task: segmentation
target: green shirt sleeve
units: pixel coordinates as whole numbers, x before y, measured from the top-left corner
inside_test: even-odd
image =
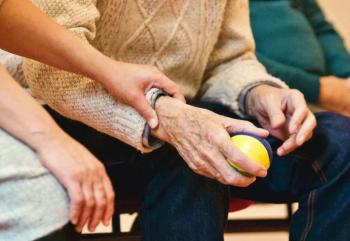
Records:
[[[327,68],[328,75],[332,75],[344,78],[350,77],[350,55],[344,44],[344,42],[332,25],[332,24],[327,21],[323,13],[316,0],[304,0],[299,2],[302,6],[302,10],[312,26],[323,49],[326,60]]]
[[[300,90],[304,95],[307,101],[311,103],[318,103],[319,98],[320,80],[320,76],[308,73],[301,69],[288,65],[283,64],[265,56],[261,54],[257,53],[257,57],[262,64],[266,66],[270,73],[271,74],[281,79],[285,82],[292,88]]]

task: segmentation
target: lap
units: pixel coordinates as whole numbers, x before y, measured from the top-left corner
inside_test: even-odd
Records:
[[[269,141],[274,150],[274,159],[268,176],[264,179],[259,179],[252,185],[248,189],[232,188],[233,195],[241,197],[270,202],[287,202],[297,200],[299,196],[307,192],[321,184],[322,182],[314,164],[317,159],[317,165],[322,166],[327,165],[328,158],[321,158],[323,162],[320,162],[320,149],[329,150],[329,147],[339,145],[329,139],[343,133],[345,129],[349,129],[350,119],[336,114],[328,113],[317,114],[318,125],[315,131],[315,135],[311,141],[303,147],[287,156],[283,157],[277,157],[276,150],[281,143],[277,138],[270,137]],[[111,177],[119,191],[123,190],[130,193],[130,190],[143,191],[143,189],[154,174],[163,168],[170,168],[168,161],[176,159],[181,162],[181,159],[174,149],[168,145],[150,154],[143,155],[131,147],[113,138],[98,132],[80,123],[73,121],[67,119],[50,110],[51,113],[59,124],[74,137],[81,142],[87,147],[99,158],[105,163],[110,171]],[[219,114],[234,118],[240,118],[227,108],[218,104],[198,101],[189,103],[202,108],[209,109]],[[342,139],[350,138],[348,133]],[[168,158],[175,156],[179,158]],[[338,163],[340,169],[342,164]]]
[[[345,130],[350,130],[350,118],[345,117],[337,114],[324,112],[316,114],[318,124],[314,132],[313,138],[301,147],[287,156],[282,157],[276,156],[276,150],[280,142],[274,138],[268,138],[274,150],[274,158],[267,177],[263,179],[259,179],[252,185],[248,188],[243,189],[233,187],[231,190],[231,195],[266,202],[275,202],[279,203],[284,202],[298,201],[302,196],[334,179],[341,173],[350,172],[350,163],[347,158],[350,148],[350,133]]]

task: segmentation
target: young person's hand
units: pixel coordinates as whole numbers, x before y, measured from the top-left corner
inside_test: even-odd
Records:
[[[266,128],[273,136],[285,142],[278,148],[277,153],[280,155],[285,155],[293,151],[297,148],[302,145],[312,137],[314,128],[316,127],[316,120],[314,116],[308,108],[306,102],[302,93],[296,90],[276,88],[268,85],[261,85],[254,88],[250,93],[248,97],[248,110],[249,114],[257,119],[262,127]]]
[[[50,132],[44,133],[34,133],[28,140],[42,162],[53,174],[66,189],[70,199],[70,221],[75,225],[78,232],[81,232],[86,223],[90,231],[94,231],[97,225],[101,222],[105,225],[109,225],[111,219],[114,212],[114,200],[115,194],[110,180],[102,163],[96,159],[93,155],[80,144],[74,140],[58,128],[52,128]]]
[[[345,115],[350,116],[350,79],[343,79],[332,76],[322,77],[320,80],[320,92],[319,103],[322,108],[339,113]]]
[[[179,86],[171,80],[155,67],[154,66],[133,64],[129,63],[113,61],[108,59],[107,63],[104,63],[95,74],[93,78],[100,82],[113,97],[118,101],[134,108],[144,117],[152,129],[156,128],[158,125],[158,118],[155,111],[148,102],[145,97],[146,93],[152,88],[155,87],[161,89],[171,96],[185,102],[185,97],[181,94]]]

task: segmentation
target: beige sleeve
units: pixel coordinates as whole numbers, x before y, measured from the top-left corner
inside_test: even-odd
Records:
[[[225,105],[229,107],[239,115],[244,115],[239,109],[239,95],[248,87],[260,82],[269,83],[283,87],[287,87],[282,81],[269,75],[263,65],[259,63],[255,55],[255,45],[249,19],[249,4],[248,0],[236,0],[234,1],[228,1],[225,12],[220,35],[216,45],[212,53],[208,64],[205,78],[206,80],[201,90],[201,98],[204,100],[217,102]]]
[[[116,102],[104,89],[100,84],[88,78],[57,69],[41,63],[32,60],[26,59],[23,66],[24,73],[28,84],[32,91],[33,95],[46,103],[55,110],[69,118],[80,121],[100,131],[116,138],[134,147],[143,152],[148,152],[152,150],[152,147],[146,147],[142,142],[144,130],[146,124],[144,120],[134,109]],[[94,39],[96,30],[95,22],[99,17],[99,13],[95,5],[96,1],[88,0],[33,0],[34,3],[57,22],[76,34],[84,40],[90,42]]]

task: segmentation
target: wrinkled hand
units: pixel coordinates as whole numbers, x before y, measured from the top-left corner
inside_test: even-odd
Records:
[[[261,125],[263,127],[269,131],[271,135],[285,142],[278,148],[277,153],[280,155],[286,155],[302,145],[312,137],[314,128],[316,127],[316,120],[314,116],[308,108],[302,93],[296,90],[286,89],[281,89],[266,85],[261,85],[254,88],[248,96],[248,109],[249,114],[257,119]]]
[[[320,93],[319,102],[320,106],[328,110],[332,111],[337,112],[344,115],[350,116],[350,79],[342,79],[332,76],[327,77],[320,78]]]
[[[106,72],[103,77],[99,77],[101,83],[115,99],[134,108],[143,116],[152,129],[158,126],[158,117],[153,109],[146,100],[145,95],[153,86],[163,90],[170,95],[184,102],[185,100],[182,94],[181,94],[179,86],[168,78],[155,67],[146,65],[141,65],[112,61],[109,66],[104,68]]]
[[[244,187],[250,185],[256,179],[246,177],[233,170],[227,162],[227,159],[231,160],[238,166],[244,169],[255,176],[265,177],[267,173],[266,169],[262,166],[249,160],[245,155],[231,144],[229,133],[242,132],[246,132],[258,135],[264,137],[268,135],[268,131],[255,127],[253,124],[246,121],[237,120],[218,115],[210,111],[203,109],[190,106],[169,97],[160,97],[156,104],[156,110],[159,117],[160,124],[158,129],[154,130],[152,134],[174,146],[191,169],[198,174],[217,180],[224,184]]]
[[[75,225],[78,232],[82,231],[84,225],[88,222],[88,227],[90,231],[94,231],[97,225],[102,221],[104,225],[108,226],[114,211],[114,191],[108,176],[102,163],[100,162],[80,144],[71,138],[61,130],[54,131],[52,129],[49,134],[36,133],[31,142],[43,164],[47,167],[66,189],[70,198],[70,220]]]

